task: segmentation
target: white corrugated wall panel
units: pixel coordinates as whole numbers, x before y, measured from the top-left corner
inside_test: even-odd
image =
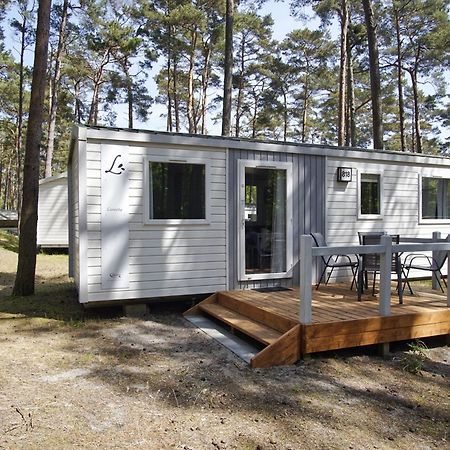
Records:
[[[52,246],[64,247],[68,247],[68,200],[67,177],[63,177],[41,184],[39,188],[38,216],[37,233],[37,244],[42,247]]]
[[[101,284],[101,213],[100,160],[101,144],[87,142],[87,177],[86,181],[88,242],[88,301],[113,300],[208,293],[226,289],[226,180],[226,154],[224,150],[205,149],[199,150],[177,147],[165,148],[161,146],[129,146],[129,177],[130,181],[129,196],[130,211],[129,218],[129,289],[105,290]],[[207,187],[210,194],[210,223],[195,225],[149,225],[144,223],[144,160],[149,157],[167,156],[168,152],[179,159],[206,158],[210,165],[210,183]]]

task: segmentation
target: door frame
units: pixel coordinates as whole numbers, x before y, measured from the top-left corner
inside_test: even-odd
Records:
[[[237,255],[238,281],[279,279],[286,278],[292,278],[293,266],[293,166],[293,162],[264,161],[258,160],[238,160],[237,213],[237,234],[238,238]],[[245,170],[247,167],[252,168],[271,169],[286,170],[286,271],[277,273],[245,274]]]

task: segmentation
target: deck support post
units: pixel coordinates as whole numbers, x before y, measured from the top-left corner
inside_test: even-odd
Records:
[[[378,345],[378,354],[383,358],[388,358],[390,355],[390,343],[381,343],[379,344]]]
[[[313,240],[311,235],[302,235],[300,238],[300,324],[308,324],[312,322],[312,252]]]
[[[449,279],[450,281],[449,275],[450,277],[450,249],[447,253],[447,307],[450,308],[450,290],[448,284],[450,283]],[[448,234],[446,239],[449,244],[450,242],[450,234]]]
[[[380,285],[379,308],[379,312],[381,316],[389,316],[391,312],[391,280],[392,258],[392,238],[388,235],[383,235],[381,238],[381,244],[384,248],[384,250],[380,255]]]
[[[438,275],[436,272],[432,272],[432,289],[434,290],[438,290],[439,288]],[[434,231],[432,234],[432,241],[434,242],[438,242],[441,237],[441,233],[438,231]],[[433,251],[432,254],[433,259],[436,259],[435,251]]]

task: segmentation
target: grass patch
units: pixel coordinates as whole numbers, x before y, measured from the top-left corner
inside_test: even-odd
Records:
[[[9,232],[4,230],[0,230],[0,246],[8,250],[13,252],[18,253],[19,245],[19,240],[18,236]]]
[[[75,288],[71,282],[56,284],[50,283],[43,285],[37,285],[35,295],[24,297],[18,297],[8,296],[0,299],[0,311],[12,314],[19,314],[29,317],[39,317],[60,320],[70,323],[71,322],[76,323],[85,320],[86,315],[83,307],[77,302]]]
[[[402,359],[403,367],[404,370],[415,375],[422,375],[424,364],[427,358],[426,353],[427,347],[424,342],[417,340],[412,343],[408,343],[409,350],[405,354]]]

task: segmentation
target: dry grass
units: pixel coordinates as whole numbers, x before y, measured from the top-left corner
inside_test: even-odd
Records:
[[[252,370],[226,350],[183,320],[181,313],[182,307],[154,308],[147,320],[128,319],[108,312],[94,311],[86,314],[78,304],[73,286],[66,275],[67,257],[63,255],[39,255],[37,295],[32,298],[10,298],[10,290],[14,277],[16,254],[0,248],[0,448],[15,449],[126,448],[159,449],[343,449],[403,448],[408,449],[448,448],[450,423],[450,350],[445,346],[426,349],[421,377],[403,370],[402,351],[389,360],[354,353],[346,353],[321,355],[292,367]]]

